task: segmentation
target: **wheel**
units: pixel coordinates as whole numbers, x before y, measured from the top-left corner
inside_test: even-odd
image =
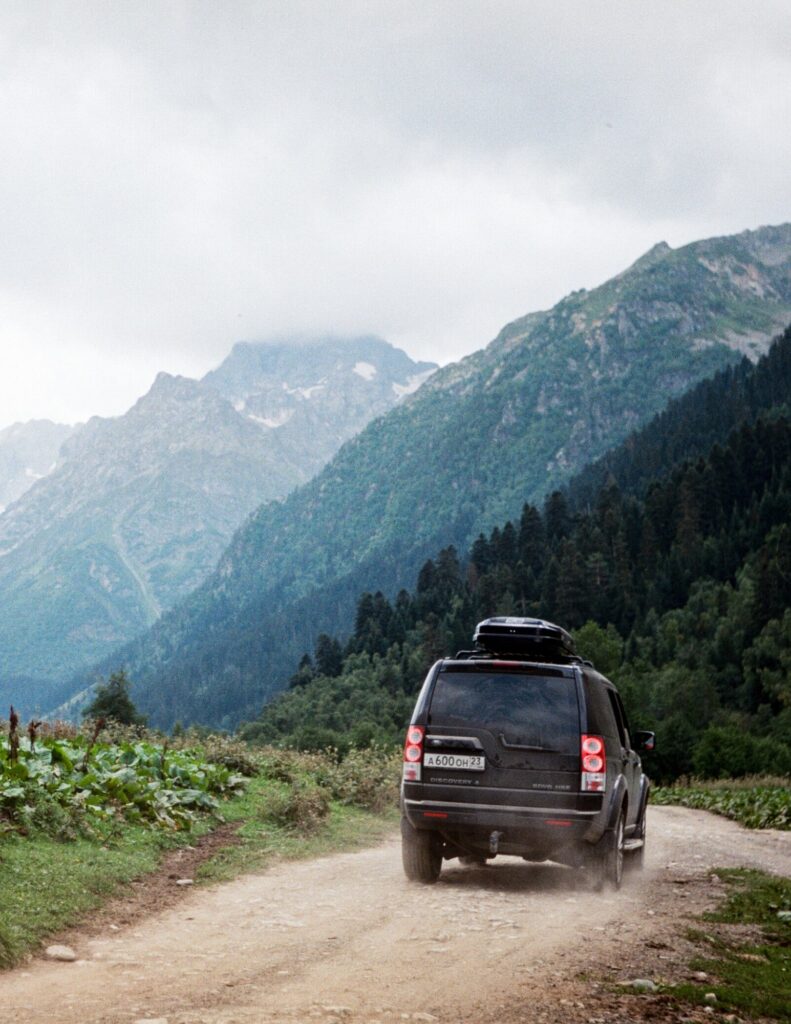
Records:
[[[416,830],[404,816],[401,821],[402,847],[402,861],[405,874],[408,879],[428,884],[436,882],[440,874],[442,863],[442,852],[438,837],[432,832]]]
[[[592,885],[595,891],[601,891],[607,884],[616,890],[620,889],[623,880],[624,858],[624,830],[625,824],[622,810],[619,815],[614,829],[605,833],[593,849],[589,865],[589,869]]]

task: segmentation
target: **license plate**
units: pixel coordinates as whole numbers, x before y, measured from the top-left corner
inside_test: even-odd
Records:
[[[424,757],[424,766],[428,768],[456,770],[485,771],[485,755],[451,754],[447,753],[425,752]]]

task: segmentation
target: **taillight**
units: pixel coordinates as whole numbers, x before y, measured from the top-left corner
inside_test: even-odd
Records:
[[[606,756],[603,738],[599,736],[583,734],[581,738],[581,790],[591,792],[603,792],[606,788]]]
[[[421,781],[421,776],[423,753],[423,744],[425,731],[423,727],[412,725],[407,730],[403,756],[403,780],[412,782]]]

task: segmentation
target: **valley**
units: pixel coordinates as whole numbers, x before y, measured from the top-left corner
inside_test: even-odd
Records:
[[[791,1024],[791,206],[788,188],[791,8],[780,1],[679,4],[379,1],[9,0],[0,5],[0,310],[0,1024]]]
[[[261,506],[231,541],[210,578],[136,641],[92,669],[103,674],[124,663],[135,682],[137,698],[156,724],[167,726],[180,716],[229,729],[252,716],[286,684],[302,655],[313,648],[320,632],[348,637],[360,593],[379,590],[392,600],[401,588],[412,588],[423,563],[449,544],[466,553],[480,532],[519,517],[525,502],[535,503],[624,440],[676,397],[721,369],[741,363],[745,346],[756,360],[791,316],[791,227],[783,226],[695,243],[678,250],[658,245],[619,276],[589,292],[574,292],[549,311],[531,314],[506,326],[486,348],[435,373],[419,390],[348,442],[317,476],[279,503]],[[84,687],[85,673],[70,682],[74,691]]]

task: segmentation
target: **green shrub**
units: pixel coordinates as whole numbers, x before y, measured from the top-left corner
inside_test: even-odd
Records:
[[[331,789],[333,797],[343,803],[378,812],[397,804],[401,769],[401,754],[391,748],[374,747],[360,750],[352,750],[336,765],[331,766],[327,774],[327,782]]]
[[[730,818],[749,828],[770,828],[791,831],[791,792],[788,779],[765,779],[750,778],[742,780],[723,780],[712,782],[693,780],[688,783],[653,789],[650,800],[656,804],[673,804],[698,809],[708,810]]]
[[[784,774],[791,772],[791,750],[787,745],[768,737],[756,738],[735,725],[708,727],[693,751],[693,770],[698,777],[709,779],[741,777],[769,772]]]
[[[330,795],[325,789],[309,781],[300,780],[292,782],[287,788],[271,790],[261,812],[263,819],[280,827],[289,828],[307,834],[317,831],[328,817],[330,808]]]
[[[84,807],[78,803],[60,803],[47,794],[32,794],[28,788],[28,796],[19,814],[20,823],[31,833],[40,833],[60,841],[71,841],[91,832],[87,824]]]
[[[275,781],[287,783],[293,782],[299,773],[299,755],[289,750],[279,750],[271,748],[266,753],[261,759],[260,766],[261,773],[266,777]]]
[[[251,755],[247,745],[234,738],[226,736],[212,735],[201,746],[201,750],[207,761],[223,766],[234,772],[249,778],[256,776],[261,769],[260,759]]]
[[[257,760],[260,772],[265,778],[299,788],[300,784],[317,786],[333,799],[345,804],[376,812],[396,805],[400,779],[401,753],[389,745],[344,751],[330,747],[320,752],[299,751],[288,749],[262,748]]]
[[[260,774],[275,781],[290,782],[296,779],[310,777],[322,785],[328,769],[337,762],[339,754],[335,749],[329,749],[319,752],[312,752],[270,747],[263,748],[257,756]]]

